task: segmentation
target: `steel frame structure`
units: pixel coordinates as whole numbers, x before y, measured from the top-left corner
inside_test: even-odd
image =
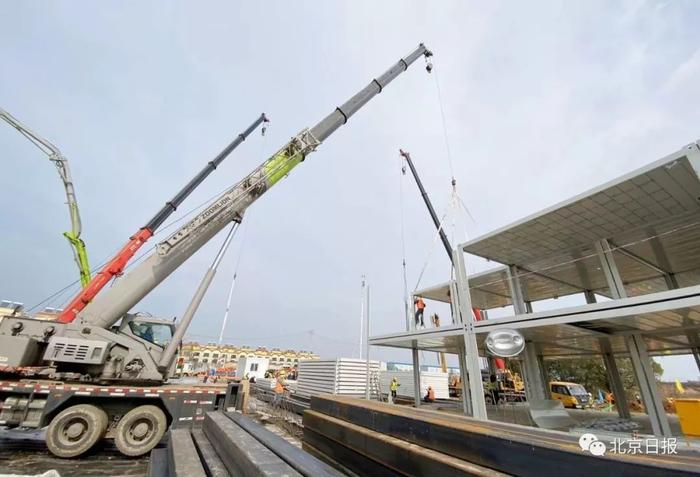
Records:
[[[452,300],[453,324],[434,329],[414,330],[370,338],[371,345],[413,349],[414,369],[418,367],[418,350],[439,351],[458,354],[464,389],[464,412],[477,418],[487,419],[478,355],[486,356],[484,338],[492,329],[517,328],[526,337],[526,347],[521,357],[528,398],[542,399],[548,396],[544,359],[597,355],[603,358],[620,417],[629,418],[630,414],[616,360],[630,358],[654,435],[667,436],[672,434],[652,370],[651,357],[676,354],[692,354],[700,368],[700,145],[696,141],[657,161],[610,182],[484,236],[460,245],[453,253],[456,271],[454,281],[415,291],[416,296],[444,302]],[[532,302],[581,293],[586,305],[533,313]],[[504,265],[472,276],[466,275],[465,252]],[[485,310],[512,305],[513,317],[475,321],[471,306]],[[609,298],[601,302],[596,296]]]

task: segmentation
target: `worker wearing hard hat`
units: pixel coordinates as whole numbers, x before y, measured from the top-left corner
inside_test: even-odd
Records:
[[[415,326],[418,327],[419,325],[424,328],[424,319],[423,321],[424,310],[426,306],[424,301],[420,296],[414,298],[414,304],[416,309],[415,314]]]
[[[397,396],[397,391],[400,384],[395,376],[391,381],[390,384],[390,390],[392,399],[392,403]]]

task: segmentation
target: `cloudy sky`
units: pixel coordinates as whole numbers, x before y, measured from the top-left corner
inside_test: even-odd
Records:
[[[3,2],[0,35],[0,105],[56,143],[70,160],[84,224],[84,234],[93,266],[107,258],[198,170],[264,110],[272,120],[266,138],[254,135],[188,199],[174,218],[178,218],[245,174],[302,128],[311,126],[422,41],[434,51],[435,74],[429,76],[419,62],[361,111],[291,175],[252,207],[191,329],[191,339],[217,340],[231,279],[240,257],[232,314],[225,336],[231,343],[311,349],[325,357],[358,353],[360,276],[366,274],[371,285],[372,335],[404,329],[401,214],[403,209],[409,289],[414,287],[431,249],[435,233],[413,184],[406,178],[401,202],[399,146],[411,152],[438,210],[444,210],[450,198],[451,168],[472,217],[460,216],[454,240],[472,238],[646,164],[699,138],[700,4],[691,0],[668,2],[355,2],[133,2]],[[62,232],[69,227],[62,186],[48,161],[13,129],[1,127],[0,148],[3,170],[0,259],[5,272],[0,277],[0,296],[34,306],[78,277]],[[136,308],[164,317],[180,316],[223,237],[213,240]],[[443,282],[449,275],[448,261],[440,249],[435,249],[420,284]],[[684,371],[670,371],[665,377],[696,377],[698,373],[689,359]],[[408,361],[407,354],[376,351],[378,357]],[[46,304],[60,307],[69,297],[68,291]],[[483,269],[485,265],[472,261],[471,269]]]

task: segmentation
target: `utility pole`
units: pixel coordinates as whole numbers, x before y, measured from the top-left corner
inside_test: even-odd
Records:
[[[365,331],[365,348],[366,370],[366,391],[365,396],[368,401],[371,395],[370,390],[370,367],[369,350],[370,352],[369,338],[370,298],[370,288],[368,284],[366,287],[366,308]]]

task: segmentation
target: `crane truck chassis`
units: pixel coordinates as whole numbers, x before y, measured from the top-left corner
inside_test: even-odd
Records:
[[[50,451],[59,457],[75,457],[87,451],[101,438],[114,438],[117,448],[126,455],[142,455],[155,447],[172,420],[197,416],[173,414],[162,396],[170,397],[170,391],[159,387],[173,375],[176,354],[206,287],[198,289],[186,313],[178,323],[128,312],[198,250],[229,224],[241,221],[246,209],[268,190],[286,176],[335,131],[421,56],[427,60],[426,71],[431,72],[430,51],[421,44],[310,129],[305,128],[246,177],[225,191],[205,209],[155,247],[154,252],[108,289],[97,295],[111,277],[121,274],[128,260],[189,192],[191,183],[129,241],[80,294],[74,298],[56,321],[44,321],[26,317],[6,316],[0,322],[0,368],[43,368],[41,376],[63,382],[45,392],[42,384],[3,385],[1,397],[4,420],[7,427],[40,428],[47,425],[46,442]],[[182,394],[194,394],[192,401],[207,401],[197,389],[187,389]],[[135,389],[122,397],[117,389]],[[182,406],[185,402],[175,399],[176,405]],[[35,396],[47,395],[46,400]]]

